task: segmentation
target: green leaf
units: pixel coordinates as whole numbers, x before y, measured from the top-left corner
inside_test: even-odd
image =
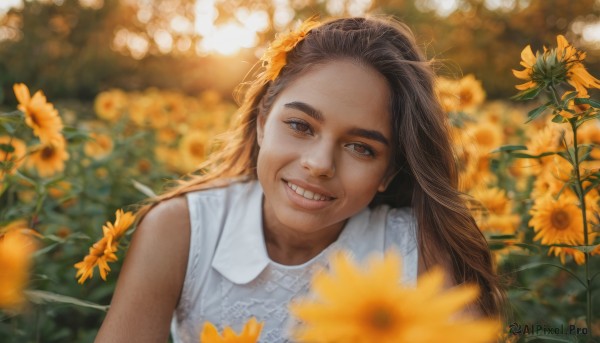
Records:
[[[533,110],[528,113],[528,120],[524,123],[528,123],[531,121],[535,119],[543,113],[552,103],[553,102],[548,102],[543,105]]]
[[[158,196],[154,192],[150,187],[143,184],[135,180],[131,180],[134,187],[143,194],[151,198]]]
[[[32,254],[34,258],[42,255],[48,252],[60,244],[58,243],[54,243],[36,251]]]
[[[15,150],[13,145],[9,144],[0,143],[0,150],[5,152],[8,153],[13,153],[14,151]]]
[[[513,234],[508,234],[506,235],[491,235],[490,234],[489,239],[499,240],[508,239],[514,239],[517,237]]]
[[[575,274],[571,271],[563,266],[550,263],[538,262],[534,262],[513,270],[512,273],[515,273],[528,270],[537,268],[543,266],[551,266],[565,271],[571,275],[585,288],[587,288],[586,284]]]
[[[542,86],[538,85],[538,86],[521,92],[512,97],[511,98],[511,99],[516,100],[530,100],[536,98],[542,90],[543,88]]]
[[[533,155],[522,153],[511,153],[511,157],[512,156],[519,158],[539,158],[551,155],[558,154],[560,154],[556,152],[544,152],[544,153],[537,155]]]
[[[567,108],[568,106],[568,102],[572,100],[577,97],[578,93],[577,91],[570,91],[572,92],[565,93],[562,98],[562,107]]]
[[[562,116],[558,114],[557,114],[552,118],[552,122],[557,123],[562,123],[566,122],[566,119]]]
[[[596,108],[600,108],[600,102],[587,98],[576,98],[575,97],[574,102],[576,105],[586,104]]]
[[[37,290],[28,290],[24,292],[31,302],[38,304],[51,303],[53,302],[58,303],[69,304],[78,306],[82,307],[91,308],[99,310],[106,312],[110,306],[105,306],[86,301],[63,295],[57,294],[52,292]]]
[[[527,150],[527,146],[523,145],[504,145],[502,146],[497,148],[491,151],[491,153],[502,152],[510,152],[520,150]]]
[[[79,130],[75,128],[69,127],[65,127],[62,131],[65,137],[65,139],[71,143],[80,143],[93,140],[94,139],[90,138],[89,133],[85,131]]]

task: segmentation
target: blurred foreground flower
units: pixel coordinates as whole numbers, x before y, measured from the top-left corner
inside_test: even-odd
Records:
[[[25,221],[16,221],[3,228],[0,228],[0,309],[11,310],[17,310],[22,304],[25,298],[23,292],[29,278],[29,272],[31,265],[31,256],[36,247],[35,243],[31,236],[30,231],[27,227]]]
[[[309,298],[290,304],[290,312],[302,322],[293,333],[295,339],[300,342],[351,342],[408,343],[443,342],[450,343],[491,342],[497,338],[500,328],[500,322],[490,319],[475,319],[464,317],[459,313],[477,298],[478,290],[476,286],[465,285],[443,290],[444,276],[440,269],[434,269],[419,278],[417,288],[404,287],[399,283],[401,261],[395,253],[387,253],[383,260],[371,258],[366,269],[362,270],[352,263],[346,254],[338,253],[331,260],[331,273],[317,273],[312,282],[312,290],[316,298]]]
[[[37,91],[31,98],[29,88],[24,84],[20,83],[13,86],[14,92],[19,103],[18,107],[25,115],[25,121],[28,126],[32,128],[35,135],[40,138],[40,141],[45,144],[51,143],[61,138],[62,134],[63,123],[57,111],[52,104],[47,102],[46,98],[42,91]]]
[[[258,339],[264,323],[258,323],[256,318],[252,317],[244,326],[241,333],[238,335],[229,327],[224,328],[222,336],[218,332],[217,328],[211,323],[207,321],[204,325],[203,330],[200,336],[200,343],[256,343]]]
[[[131,212],[124,212],[120,209],[116,211],[116,219],[114,225],[108,221],[103,227],[104,236],[89,249],[89,254],[85,257],[83,261],[76,263],[74,266],[77,270],[78,283],[83,284],[88,278],[92,279],[94,267],[98,266],[101,278],[106,281],[107,272],[111,270],[107,262],[116,262],[118,259],[115,253],[117,251],[119,241],[128,229],[133,223],[135,219],[135,215]]]

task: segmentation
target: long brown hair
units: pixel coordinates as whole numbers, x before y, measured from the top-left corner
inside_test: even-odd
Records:
[[[462,194],[457,190],[458,176],[456,162],[450,139],[448,120],[435,95],[434,86],[435,77],[431,62],[425,59],[416,44],[413,35],[407,26],[390,18],[370,17],[333,19],[311,30],[307,36],[287,54],[287,62],[275,80],[268,80],[264,72],[258,72],[254,79],[241,86],[243,97],[231,131],[222,139],[223,145],[219,151],[211,155],[198,171],[140,209],[139,219],[156,203],[191,191],[224,185],[240,178],[255,179],[258,150],[256,130],[258,116],[267,116],[276,98],[287,85],[310,67],[338,59],[347,59],[374,68],[386,78],[391,90],[391,123],[394,147],[390,170],[395,176],[385,192],[377,194],[369,206],[387,204],[393,207],[411,206],[418,222],[419,247],[425,266],[446,265],[452,260],[453,279],[457,283],[477,283],[481,289],[478,307],[483,315],[496,316],[502,313],[503,296],[486,241],[466,205]]]

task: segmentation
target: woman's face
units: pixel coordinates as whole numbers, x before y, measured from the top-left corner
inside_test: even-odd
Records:
[[[267,117],[259,118],[257,132],[260,149],[257,164],[257,175],[265,193],[264,210],[265,225],[281,225],[299,233],[310,233],[329,228],[340,228],[344,221],[367,206],[378,191],[383,191],[389,181],[386,177],[390,159],[392,139],[389,108],[390,92],[386,79],[372,68],[344,60],[338,60],[313,67],[293,81],[279,94]]]

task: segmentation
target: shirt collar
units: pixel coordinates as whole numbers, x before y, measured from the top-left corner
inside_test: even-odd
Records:
[[[263,237],[262,226],[262,189],[259,182],[255,180],[241,185],[242,189],[238,192],[234,192],[231,202],[227,205],[229,209],[222,233],[211,266],[232,282],[238,284],[245,284],[256,278],[269,263],[269,259]]]
[[[271,261],[267,254],[263,233],[262,205],[263,195],[262,187],[257,180],[242,184],[241,191],[235,192],[228,206],[230,210],[224,225],[222,235],[218,243],[212,263],[212,267],[225,277],[235,284],[247,284],[256,278],[266,267]],[[372,215],[380,215],[379,211],[370,212],[370,208],[366,208],[349,219],[338,239],[327,250],[345,249],[351,251],[353,255],[360,257],[365,256],[371,252],[384,252],[384,227],[372,227]],[[385,220],[375,220],[375,222],[384,225]]]

